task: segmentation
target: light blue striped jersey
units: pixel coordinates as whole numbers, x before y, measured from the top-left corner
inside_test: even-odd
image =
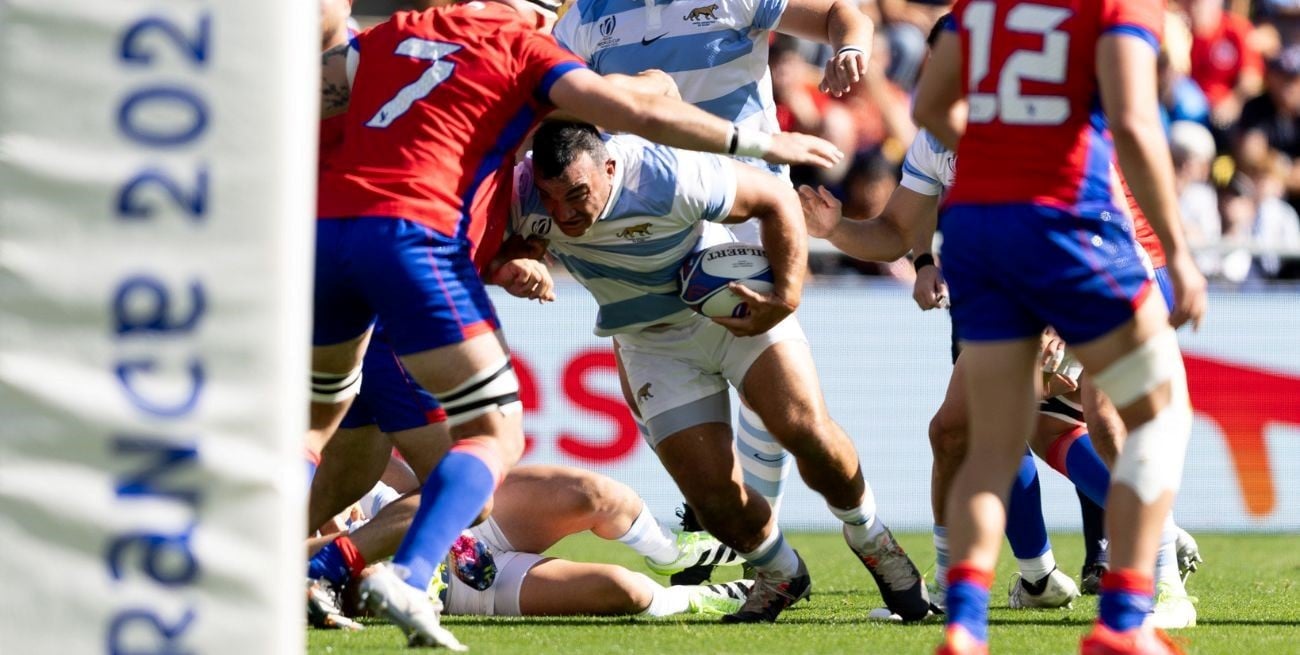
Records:
[[[676,323],[690,318],[693,314],[679,298],[678,272],[683,262],[696,248],[735,240],[720,222],[731,212],[736,193],[735,164],[721,156],[668,148],[631,135],[606,136],[606,146],[615,164],[611,197],[591,228],[581,236],[571,238],[553,227],[553,221],[542,205],[540,193],[534,184],[531,158],[518,164],[515,171],[511,231],[522,236],[548,239],[550,252],[590,291],[600,306],[594,333],[600,336],[636,331],[651,325]]]
[[[786,8],[787,0],[578,0],[556,25],[553,34],[559,43],[583,59],[598,73],[635,74],[652,68],[663,70],[675,80],[683,100],[726,120],[767,133],[779,132],[768,64],[768,39]],[[749,162],[781,174],[784,169],[758,160]]]
[[[927,196],[939,196],[952,186],[955,175],[955,153],[951,152],[930,133],[924,129],[920,129],[905,156],[902,167],[902,177],[900,185],[919,194]]]

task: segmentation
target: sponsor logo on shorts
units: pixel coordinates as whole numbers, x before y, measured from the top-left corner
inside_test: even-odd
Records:
[[[650,391],[652,383],[646,383],[637,391],[636,398],[638,405],[649,399],[655,398],[654,396]]]

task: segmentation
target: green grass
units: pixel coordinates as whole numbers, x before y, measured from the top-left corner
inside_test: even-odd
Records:
[[[905,626],[867,622],[864,615],[882,602],[867,574],[848,552],[838,534],[792,534],[789,538],[807,561],[813,577],[813,598],[789,610],[773,625],[726,626],[707,619],[688,617],[652,621],[621,618],[521,618],[445,617],[445,624],[476,653],[682,653],[795,654],[854,653],[932,653],[941,633],[939,622]],[[1292,536],[1197,535],[1206,563],[1189,581],[1189,592],[1199,597],[1199,627],[1179,632],[1190,654],[1300,653],[1300,538]],[[1078,640],[1090,626],[1097,605],[1094,596],[1077,601],[1073,609],[1045,611],[1008,610],[1005,591],[1015,563],[1005,549],[992,596],[991,636],[994,652],[1022,654],[1076,653]],[[371,623],[360,633],[309,631],[309,653],[407,653],[401,633],[390,625]],[[614,562],[642,571],[637,559],[626,547],[584,535],[561,542],[550,554],[580,560]],[[1054,534],[1053,543],[1061,567],[1076,576],[1083,552],[1080,538]],[[900,539],[921,567],[929,566],[934,558],[928,534],[900,535]],[[720,570],[723,576],[740,573],[738,568]]]

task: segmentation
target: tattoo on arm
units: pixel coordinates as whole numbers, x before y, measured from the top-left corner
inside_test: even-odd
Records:
[[[321,86],[322,116],[329,116],[344,112],[347,108],[350,98],[350,87],[347,80],[347,62],[348,44],[342,44],[324,52],[322,56],[322,81]]]

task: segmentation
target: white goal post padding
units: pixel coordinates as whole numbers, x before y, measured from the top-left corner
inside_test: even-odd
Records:
[[[306,418],[310,290],[320,43],[317,0],[124,0],[102,3],[67,0],[0,0],[0,552],[6,563],[0,606],[0,650],[9,653],[286,653],[302,651],[304,495],[302,444]]]

